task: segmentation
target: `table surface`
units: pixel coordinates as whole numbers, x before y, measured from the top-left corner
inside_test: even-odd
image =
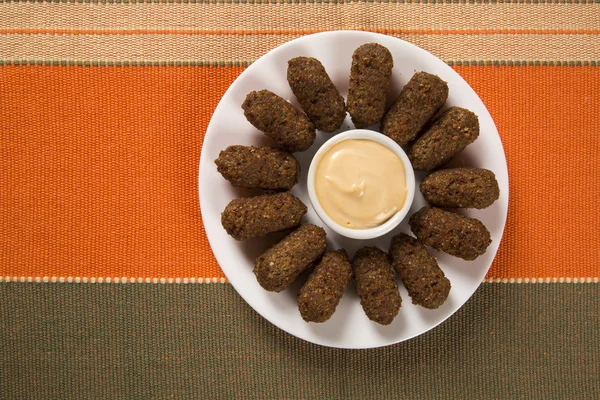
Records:
[[[217,0],[213,1],[57,0],[0,0],[0,398],[357,398],[542,398],[591,399],[600,396],[600,122],[600,1],[447,1]],[[373,350],[337,350],[313,345],[282,332],[253,311],[228,284],[210,249],[199,212],[197,183],[199,158],[206,127],[222,94],[248,64],[276,46],[306,34],[337,29],[367,30],[391,35],[421,46],[451,65],[479,94],[496,122],[507,155],[511,191],[507,225],[498,255],[482,286],[460,311],[434,330],[404,343]]]

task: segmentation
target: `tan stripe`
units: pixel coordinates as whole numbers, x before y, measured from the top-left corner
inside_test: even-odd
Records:
[[[42,30],[113,31],[131,30],[136,31],[267,31],[271,33],[279,31],[298,33],[307,30],[365,29],[372,30],[394,29],[404,31],[419,30],[455,31],[459,30],[528,31],[563,30],[567,31],[598,30],[600,26],[600,7],[596,4],[583,5],[557,4],[403,4],[372,4],[360,2],[349,4],[284,4],[262,5],[222,4],[146,4],[142,5],[114,4],[109,7],[101,4],[0,3],[0,29],[16,31],[26,29]]]
[[[8,34],[0,36],[0,58],[6,60],[51,60],[146,61],[250,61],[258,58],[274,47],[296,38],[301,35],[254,35],[248,36],[232,35],[47,35]],[[413,43],[431,52],[438,57],[447,61],[458,60],[520,60],[573,61],[600,60],[600,35],[538,35],[534,34],[512,35],[446,35],[400,34],[395,36]]]
[[[167,278],[131,277],[106,277],[50,276],[37,277],[29,276],[0,276],[0,283],[18,282],[20,283],[31,282],[40,283],[145,283],[164,284],[215,283],[228,283],[229,281],[223,277],[202,278],[188,277]],[[491,283],[574,283],[599,283],[599,277],[559,277],[550,277],[501,278],[495,278],[485,278],[482,282]]]
[[[142,35],[146,34],[171,35],[175,34],[184,35],[285,35],[308,34],[327,32],[327,30],[310,29],[298,30],[211,30],[184,29],[182,30],[140,29],[114,30],[82,29],[26,28],[4,29],[0,28],[0,34],[22,34],[69,35]],[[568,29],[537,30],[533,29],[461,29],[457,30],[382,28],[356,28],[352,30],[380,33],[389,35],[400,34],[413,34],[446,35],[450,34],[461,35],[519,34],[556,35],[588,34],[599,35],[600,29],[578,29],[574,30]]]
[[[0,276],[0,283],[16,282],[25,283],[23,282],[48,283],[137,283],[172,284],[217,283],[228,283],[227,279],[223,277],[215,277],[209,278],[197,277],[179,277],[175,278],[171,277],[167,278],[163,277],[160,278],[156,277],[152,278],[148,277],[104,277],[54,276],[35,276]]]
[[[519,283],[517,284],[526,283],[599,283],[599,277],[544,277],[546,278],[538,277],[532,277],[530,278],[526,277],[524,278],[485,278],[482,282],[491,283]]]

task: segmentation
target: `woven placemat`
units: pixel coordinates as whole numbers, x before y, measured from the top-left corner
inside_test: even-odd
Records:
[[[202,1],[63,0],[57,1],[0,1],[0,398],[594,398],[598,397],[600,237],[600,124],[600,4],[596,1]],[[384,349],[354,352],[313,346],[283,333],[253,312],[229,286],[208,245],[199,209],[197,183],[199,158],[206,127],[220,97],[245,67],[272,48],[302,35],[334,29],[359,29],[388,34],[419,45],[450,64],[479,94],[495,120],[506,152],[510,179],[510,204],[505,236],[485,283],[463,309],[438,328],[414,340]]]

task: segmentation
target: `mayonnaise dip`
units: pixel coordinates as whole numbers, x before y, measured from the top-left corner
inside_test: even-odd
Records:
[[[318,162],[315,177],[315,191],[320,205],[330,218],[340,225],[352,229],[368,229],[381,225],[390,218],[403,207],[407,197],[406,174],[402,161],[395,153],[384,145],[370,139],[345,139],[333,145],[321,158]]]

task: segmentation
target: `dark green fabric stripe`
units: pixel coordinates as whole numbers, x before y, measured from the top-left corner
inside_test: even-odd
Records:
[[[151,61],[128,61],[64,60],[4,60],[0,59],[0,66],[25,66],[29,65],[34,66],[54,66],[117,67],[158,67],[235,67],[246,67],[253,63],[253,60],[243,61]],[[593,67],[600,66],[600,60],[555,61],[541,60],[444,60],[449,66],[461,66],[514,67],[540,66],[561,67]]]
[[[238,399],[242,398],[371,399],[407,398],[412,399],[597,399],[600,393],[600,284],[483,284],[470,301],[450,319],[435,329],[410,341],[381,349],[361,350],[343,350],[320,347],[297,339],[273,326],[250,309],[229,284],[167,285],[143,284],[50,284],[4,283],[0,285],[0,399],[87,398],[157,398]]]

